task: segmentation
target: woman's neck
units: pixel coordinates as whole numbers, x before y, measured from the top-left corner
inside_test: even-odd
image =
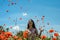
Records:
[[[31,25],[29,29],[32,29],[32,27]]]

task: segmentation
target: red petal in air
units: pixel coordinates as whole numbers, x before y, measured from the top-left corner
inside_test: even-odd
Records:
[[[22,20],[22,18],[19,18],[19,20]]]

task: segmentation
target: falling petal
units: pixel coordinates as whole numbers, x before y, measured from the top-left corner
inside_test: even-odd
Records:
[[[46,16],[41,16],[44,17]]]
[[[7,9],[6,12],[9,12]]]
[[[23,7],[21,5],[20,7],[21,11]]]
[[[34,17],[37,18],[37,16]]]
[[[3,26],[6,26],[6,24],[3,24]]]
[[[10,20],[11,18],[12,17],[7,18]]]
[[[28,0],[29,3],[31,0]]]
[[[10,4],[7,5],[10,6]]]
[[[15,4],[16,6],[16,3]]]
[[[41,19],[42,20],[44,20],[43,16]]]
[[[2,1],[5,2],[5,0]]]
[[[41,21],[42,19],[42,23],[44,23],[44,20],[45,16],[42,16]]]
[[[9,27],[12,29],[12,26]]]
[[[45,27],[45,25],[42,26]]]
[[[22,20],[22,18],[19,18],[19,20]]]
[[[14,5],[14,2],[10,3],[13,5]]]
[[[39,20],[36,21],[39,22]]]
[[[50,25],[49,21],[47,24],[48,25]]]
[[[12,21],[15,22],[15,20]]]
[[[8,0],[8,2],[11,2],[11,0]]]

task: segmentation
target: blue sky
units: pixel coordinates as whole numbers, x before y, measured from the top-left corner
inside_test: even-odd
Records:
[[[11,2],[10,2],[7,0],[0,0],[0,25],[6,24],[8,26],[6,27],[13,26],[14,26],[15,22],[13,22],[14,19],[15,21],[17,17],[17,25],[19,25],[21,30],[25,30],[27,26],[28,21],[29,19],[33,19],[35,22],[36,26],[37,25],[37,29],[39,28],[39,24],[40,25],[42,25],[40,21],[38,24],[38,26],[36,22],[36,17],[35,19],[34,16],[35,16],[39,17],[37,19],[40,19],[41,21],[41,17],[44,16],[45,16],[45,20],[44,21],[46,26],[45,28],[48,30],[49,29],[52,27],[56,30],[60,32],[59,30],[60,26],[60,0],[29,0],[31,1],[27,0],[11,0]],[[50,26],[48,27],[46,24],[48,22],[50,22]],[[23,12],[24,13],[28,14],[25,16],[23,16]],[[10,3],[12,3],[12,2],[17,4],[15,5],[14,3],[13,5]],[[12,19],[8,20],[9,16],[11,18]],[[19,18],[22,18],[22,20],[19,20]],[[8,10],[8,12],[5,11]],[[22,6],[22,10],[21,8]],[[9,5],[11,6],[8,6]]]

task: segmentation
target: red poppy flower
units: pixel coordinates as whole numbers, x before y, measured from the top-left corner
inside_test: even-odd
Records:
[[[57,38],[53,37],[52,40],[57,40]]]
[[[19,36],[14,36],[14,39],[17,39],[18,37]]]
[[[51,29],[50,28],[49,33],[53,33],[54,31],[55,30]]]
[[[12,36],[12,33],[10,32],[5,32],[5,35],[8,37]]]
[[[2,40],[6,37],[4,35],[0,35],[0,37]]]
[[[22,40],[22,38],[18,38],[18,40]]]
[[[28,37],[28,33],[30,33],[28,31],[24,31],[23,33],[23,37],[26,38]]]
[[[59,34],[58,33],[54,33],[54,36],[59,36]]]
[[[46,37],[46,35],[42,35],[41,38],[41,39],[45,39]]]

